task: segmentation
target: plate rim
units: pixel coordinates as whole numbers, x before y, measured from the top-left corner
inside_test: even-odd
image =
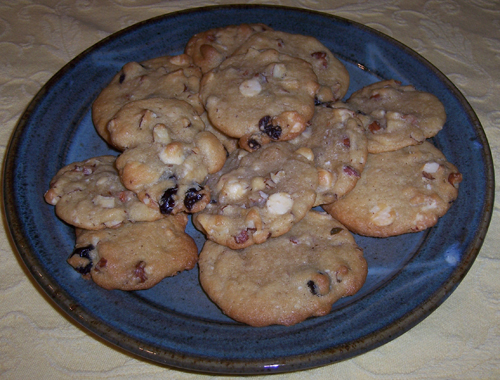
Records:
[[[3,180],[2,206],[7,235],[16,254],[27,268],[39,291],[43,290],[48,297],[75,325],[117,347],[128,354],[159,364],[170,366],[177,369],[216,374],[255,374],[287,372],[326,365],[359,355],[378,347],[396,338],[412,328],[443,303],[466,275],[478,254],[488,230],[493,211],[495,182],[493,161],[486,135],[476,114],[465,97],[451,81],[436,67],[425,58],[404,44],[385,34],[360,23],[328,13],[302,8],[276,5],[254,4],[239,4],[196,7],[159,15],[139,22],[113,33],[97,42],[80,53],[55,73],[41,88],[29,103],[13,130],[4,155],[2,176]],[[138,340],[118,331],[111,330],[103,323],[74,303],[64,290],[60,288],[39,264],[38,260],[30,254],[29,242],[22,231],[22,222],[15,211],[13,194],[15,166],[15,154],[24,130],[32,113],[40,101],[68,70],[92,52],[108,42],[143,26],[160,20],[189,14],[195,12],[208,12],[219,9],[256,9],[262,8],[286,11],[303,12],[350,24],[360,29],[384,39],[426,65],[445,83],[470,117],[477,135],[483,147],[481,151],[487,174],[485,181],[485,203],[481,211],[481,222],[468,249],[463,253],[465,258],[436,292],[418,307],[419,311],[414,310],[395,322],[346,345],[307,354],[288,356],[278,365],[274,364],[276,359],[268,360],[254,359],[226,362],[222,360],[190,356],[181,353],[164,351],[160,357],[157,346],[142,344]]]

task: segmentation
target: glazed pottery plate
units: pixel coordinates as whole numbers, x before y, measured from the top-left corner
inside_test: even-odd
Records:
[[[84,328],[130,353],[154,362],[178,368],[204,372],[246,374],[293,371],[328,364],[358,355],[396,338],[422,320],[445,300],[465,275],[478,253],[490,220],[493,201],[493,166],[488,144],[478,119],[465,99],[448,79],[418,54],[392,39],[360,24],[325,14],[292,8],[268,6],[223,6],[194,9],[170,14],[142,22],[106,38],[71,61],[42,88],[21,118],[11,140],[4,169],[4,207],[10,230],[20,256],[35,279],[58,306]],[[158,56],[180,54],[191,35],[208,29],[232,24],[264,22],[277,30],[315,36],[334,53],[348,68],[351,78],[349,94],[363,86],[382,79],[395,79],[436,95],[444,104],[448,117],[447,123],[433,141],[464,176],[457,201],[435,227],[423,232],[384,239],[356,237],[357,242],[364,250],[369,267],[368,279],[360,292],[335,304],[330,315],[309,319],[292,327],[275,326],[256,328],[238,323],[225,316],[206,296],[199,285],[197,269],[164,280],[152,289],[137,292],[107,291],[84,279],[65,262],[74,247],[74,229],[56,218],[53,207],[44,202],[43,196],[56,172],[66,164],[105,154],[116,154],[97,135],[91,121],[91,104],[99,93],[126,62],[151,59]],[[201,249],[204,239],[189,223],[188,230]]]

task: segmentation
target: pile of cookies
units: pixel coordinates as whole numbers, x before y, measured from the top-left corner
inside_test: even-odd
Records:
[[[446,120],[445,108],[436,97],[394,80],[381,81],[360,89],[343,101],[349,87],[349,73],[325,46],[313,37],[276,31],[263,24],[244,24],[213,29],[193,36],[187,43],[184,54],[125,64],[93,103],[92,118],[98,134],[120,153],[116,156],[102,156],[70,164],[56,173],[45,196],[61,219],[76,227],[76,246],[67,262],[86,278],[107,289],[137,290],[150,288],[166,277],[199,266],[199,282],[208,296],[229,317],[252,326],[293,325],[309,317],[326,315],[338,299],[357,293],[367,277],[367,263],[351,232],[367,236],[384,237],[424,230],[434,225],[457,197],[461,174],[428,139],[440,132]],[[208,239],[199,255],[193,240],[185,231],[189,213],[195,227]],[[325,211],[311,210],[320,205]]]

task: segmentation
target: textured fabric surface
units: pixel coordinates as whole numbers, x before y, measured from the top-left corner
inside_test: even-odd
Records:
[[[329,379],[333,378],[360,379],[487,379],[500,378],[500,235],[498,203],[486,239],[475,264],[457,289],[435,312],[407,333],[377,349],[341,363],[296,373],[276,375],[274,379]],[[496,163],[500,157],[500,112],[498,107],[500,95],[500,6],[497,0],[377,0],[368,2],[355,0],[271,0],[247,2],[294,6],[322,11],[357,21],[395,38],[421,54],[448,76],[466,97],[477,114],[486,132]],[[3,157],[12,131],[26,106],[41,87],[54,73],[78,54],[111,33],[148,18],[185,8],[216,4],[228,4],[230,1],[82,0],[1,0],[0,5],[0,147]],[[148,363],[123,353],[84,331],[68,320],[39,290],[15,254],[4,228],[0,237],[0,379],[197,379],[218,377],[178,371]]]

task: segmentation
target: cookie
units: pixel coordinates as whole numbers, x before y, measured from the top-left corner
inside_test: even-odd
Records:
[[[314,37],[288,33],[280,31],[265,31],[253,35],[249,38],[236,50],[234,54],[242,54],[247,52],[251,48],[259,50],[268,49],[274,49],[281,53],[302,59],[310,63],[316,75],[321,86],[316,95],[317,101],[321,102],[325,102],[342,99],[347,92],[350,80],[348,72],[344,65],[334,56],[330,50]]]
[[[253,34],[272,29],[264,24],[241,24],[239,25],[234,25],[208,30],[197,34],[190,38],[185,48],[185,53],[191,57],[196,65],[200,67],[203,73],[205,73],[218,66],[229,56],[246,40]]]
[[[271,237],[279,236],[285,233],[307,213],[315,201],[318,184],[318,173],[313,164],[301,154],[295,153],[295,149],[290,143],[280,142],[267,145],[252,153],[239,149],[230,155],[221,171],[208,177],[207,184],[211,190],[212,200],[203,211],[193,216],[194,225],[211,240],[234,249],[244,248],[250,245],[262,243]]]
[[[361,123],[354,112],[346,108],[339,108],[335,109],[323,107],[316,107],[316,112],[310,124],[300,136],[290,141],[300,152],[310,159],[319,170],[319,183],[315,206],[330,203],[342,197],[354,188],[363,170],[367,156],[367,140]]]
[[[192,141],[195,135],[199,132],[205,130],[205,125],[195,109],[185,101],[175,99],[157,98],[142,99],[144,100],[132,101],[126,104],[115,114],[106,127],[110,136],[110,143],[116,148],[121,151],[135,147],[142,143],[147,143],[158,142],[166,145],[172,141]]]
[[[168,217],[152,222],[124,223],[118,228],[93,231],[77,229],[75,249],[68,259],[68,263],[86,278],[91,279],[98,285],[108,290],[117,289],[129,291],[149,289],[165,278],[175,275],[182,271],[192,269],[196,264],[198,257],[197,247],[194,241],[184,230],[187,223],[187,216],[183,214]]]
[[[458,189],[462,176],[454,165],[448,162],[442,153],[428,141],[419,145],[406,147],[396,151],[368,155],[368,159],[360,179],[353,190],[343,198],[331,204],[321,206],[329,213],[352,231],[361,235],[377,237],[386,237],[424,230],[436,224],[439,218],[446,213],[458,194]]]
[[[153,209],[158,210],[163,214],[175,214],[183,211],[191,213],[201,211],[210,200],[209,189],[204,187],[204,182],[207,175],[216,172],[222,168],[226,159],[226,151],[218,139],[211,132],[203,131],[194,136],[191,142],[176,141],[166,144],[154,142],[141,144],[122,153],[116,160],[116,165],[121,179],[125,187],[137,194],[139,199]]]
[[[226,150],[228,155],[238,149],[238,139],[231,137],[215,128],[209,119],[207,114],[205,111],[200,117],[205,125],[205,130],[215,135],[219,140],[222,144]]]
[[[50,183],[50,188],[45,194],[46,202],[55,206],[56,214],[64,221],[76,227],[91,230],[97,230],[107,228],[116,227],[127,221],[153,221],[163,217],[159,211],[150,208],[140,201],[134,193],[123,186],[115,166],[115,156],[102,156],[70,164],[59,170]]]
[[[360,117],[365,127],[368,140],[368,149],[370,153],[378,153],[396,150],[408,146],[422,143],[426,139],[435,136],[442,128],[446,120],[446,115],[444,107],[437,97],[430,93],[418,91],[411,85],[402,85],[400,81],[386,80],[369,85],[353,93],[347,101],[347,105],[360,112]]]
[[[341,298],[355,294],[364,284],[367,274],[367,265],[362,252],[347,229],[327,214],[311,211],[285,235],[269,240],[260,245],[255,245],[239,250],[233,250],[210,241],[206,242],[200,254],[199,263],[199,276],[201,285],[207,294],[221,309],[225,314],[237,321],[258,327],[279,324],[288,326],[301,322],[309,317],[324,316],[330,312],[333,304]]]
[[[251,150],[271,141],[286,141],[299,135],[305,128],[308,121],[312,118],[314,111],[314,97],[319,84],[310,64],[302,60],[283,54],[271,49],[263,51],[249,49],[248,53],[228,58],[217,68],[204,75],[201,82],[200,95],[208,114],[210,120],[216,128],[231,137],[240,139],[240,145]]]
[[[115,75],[111,81],[100,93],[92,105],[92,119],[97,132],[106,142],[110,143],[110,137],[107,128],[108,123],[123,106],[131,101],[152,98],[174,98],[185,101],[195,108],[199,115],[204,111],[198,95],[201,76],[201,70],[193,64],[190,56],[183,55],[158,57],[144,62],[129,62]]]

